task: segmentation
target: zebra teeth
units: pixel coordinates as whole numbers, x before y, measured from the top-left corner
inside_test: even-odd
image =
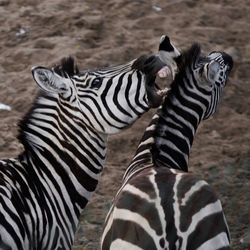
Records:
[[[169,90],[168,88],[163,88],[165,89],[159,90],[158,89],[157,94],[160,96],[165,96]]]
[[[172,73],[171,72],[171,71],[168,66],[165,66],[161,68],[157,73],[157,75],[161,78],[165,78]]]

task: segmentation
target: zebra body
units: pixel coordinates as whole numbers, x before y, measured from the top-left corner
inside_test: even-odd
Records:
[[[196,130],[201,120],[207,119],[217,110],[221,93],[233,64],[231,57],[223,52],[214,52],[206,57],[200,56],[200,49],[198,45],[193,45],[190,50],[176,59],[179,70],[163,103],[144,133],[135,155],[124,175],[122,185],[115,197],[113,203],[105,221],[103,233],[101,239],[101,250],[115,249],[152,250],[157,249],[184,250],[188,249],[192,250],[197,249],[201,250],[230,249],[230,239],[229,232],[220,201],[212,188],[203,180],[196,175],[188,172],[188,164],[189,154]]]
[[[117,133],[130,125],[153,105],[160,105],[161,99],[153,88],[149,89],[147,85],[154,85],[155,75],[165,63],[154,57],[142,57],[140,70],[135,66],[134,61],[120,66],[79,72],[72,58],[63,61],[62,64],[52,69],[41,67],[36,67],[32,69],[33,76],[36,82],[42,89],[29,111],[20,122],[19,140],[24,146],[24,151],[15,159],[7,159],[0,161],[0,249],[24,250],[33,249],[71,249],[80,214],[95,191],[105,160],[107,138],[109,134]],[[150,66],[149,70],[144,70],[143,62]]]

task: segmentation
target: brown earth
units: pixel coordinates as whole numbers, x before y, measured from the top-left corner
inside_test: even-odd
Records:
[[[115,65],[126,62],[143,54],[148,54],[157,50],[159,39],[162,34],[168,34],[176,46],[182,50],[188,47],[194,42],[199,42],[205,54],[213,50],[224,50],[233,56],[235,65],[226,89],[219,109],[214,118],[203,123],[200,127],[195,139],[190,158],[190,170],[200,175],[214,187],[221,199],[231,232],[233,249],[250,249],[250,97],[250,2],[246,0],[202,0],[198,1],[166,0],[97,0],[93,1],[87,0],[0,0],[0,102],[11,106],[11,111],[0,110],[0,158],[14,157],[23,149],[16,138],[18,121],[28,109],[38,89],[32,79],[30,68],[36,65],[51,66],[59,62],[61,58],[70,55],[75,57],[81,70],[101,66],[106,64]],[[150,111],[130,128],[122,133],[110,137],[106,166],[96,193],[82,215],[73,250],[97,249],[101,228],[112,198],[121,182],[122,175],[134,153],[138,142],[154,111]]]

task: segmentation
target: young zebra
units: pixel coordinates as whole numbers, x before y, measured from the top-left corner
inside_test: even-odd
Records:
[[[108,134],[116,133],[127,127],[152,106],[157,107],[161,102],[161,91],[155,86],[155,75],[164,64],[154,56],[141,57],[143,63],[142,72],[136,66],[133,61],[124,65],[80,72],[75,66],[72,58],[65,59],[61,65],[51,70],[43,67],[36,67],[32,69],[33,76],[36,82],[44,91],[40,93],[29,111],[19,124],[20,128],[19,140],[24,146],[24,152],[15,159],[7,159],[0,161],[0,249],[24,250],[33,249],[71,249],[80,214],[95,190],[104,164]],[[150,77],[150,81],[145,77],[146,72]],[[160,52],[164,55],[165,51]]]
[[[190,150],[197,127],[201,121],[211,116],[217,109],[222,91],[225,86],[229,73],[233,65],[232,57],[223,52],[213,52],[207,56],[200,56],[200,45],[194,44],[191,48],[177,59],[179,71],[174,80],[162,106],[154,117],[144,133],[135,155],[124,176],[122,185],[115,197],[111,208],[106,218],[101,243],[101,250],[115,249],[124,250],[153,250],[157,249],[184,250],[201,250],[230,249],[230,239],[227,224],[223,214],[221,204],[215,193],[205,181],[200,179],[194,174],[188,173],[188,162]]]

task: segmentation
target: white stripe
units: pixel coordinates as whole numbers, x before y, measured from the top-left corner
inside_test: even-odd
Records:
[[[223,247],[229,247],[230,245],[227,235],[225,232],[223,232],[219,234],[210,239],[201,245],[197,250],[202,250],[215,249],[213,250],[219,249]]]
[[[103,245],[103,241],[104,241],[106,235],[110,229],[113,223],[113,213],[114,203],[112,203],[112,205],[108,212],[108,213],[105,219],[105,223],[103,232],[101,236],[101,241],[100,241],[101,246]],[[101,248],[102,250],[102,247]]]
[[[144,145],[151,144],[155,143],[154,142],[154,137],[149,137],[149,138],[144,141],[143,141],[139,144],[138,148]]]
[[[10,225],[15,232],[18,238],[21,239],[21,244],[28,245],[27,239],[27,235],[25,233],[25,236],[24,240],[19,229],[19,227],[9,214],[4,208],[0,202],[0,210],[8,224]],[[12,246],[16,246],[15,247],[11,249],[18,249],[16,245],[14,240],[10,234],[0,225],[0,234],[3,238],[0,239],[6,242]],[[14,207],[12,202],[10,201],[9,197],[4,196],[6,195],[1,195],[2,198],[5,204],[8,208],[10,210],[17,216],[21,223],[21,219],[20,219],[15,207]],[[8,191],[6,187],[5,190],[5,191],[9,193],[9,189]],[[27,219],[29,218],[25,216],[26,220]],[[1,241],[0,243],[0,249],[1,247]],[[12,196],[11,193],[10,196]]]
[[[18,249],[17,245],[16,245],[15,241],[12,236],[13,235],[10,235],[6,229],[1,225],[0,226],[0,235],[2,236],[1,239],[0,245],[0,249],[5,249],[3,248],[2,247],[1,242],[2,242],[11,247],[11,249]],[[20,231],[18,229],[12,228],[16,231]],[[22,238],[19,234],[19,238],[22,239]],[[2,208],[0,205],[1,209],[2,211]],[[13,225],[12,226],[13,228]]]
[[[46,137],[52,142],[63,152],[63,151],[69,155],[83,171],[91,177],[96,180],[98,180],[99,179],[100,173],[95,174],[76,157],[73,152],[70,151],[63,147],[56,137],[44,130],[29,123],[29,127],[40,134],[42,134]],[[35,147],[44,148],[48,149],[62,165],[69,175],[70,177],[72,174],[72,172],[68,165],[63,161],[62,162],[61,158],[55,150],[49,145],[47,143],[37,136],[31,133],[26,132],[28,140],[33,143]]]
[[[219,200],[215,201],[217,202],[211,203],[201,209],[194,215],[192,217],[191,223],[187,231],[185,232],[183,232],[183,240],[182,249],[185,250],[186,248],[189,235],[195,230],[199,222],[203,219],[208,216],[222,211],[222,209],[221,204]]]
[[[203,181],[205,180],[201,180],[199,181],[193,185],[192,186],[185,194],[185,196],[182,200],[181,202],[181,206],[185,206],[188,201],[193,194],[198,191],[204,186],[207,186],[208,185],[207,182]]]
[[[184,89],[180,86],[179,85],[179,90],[181,95],[187,100],[192,103],[194,103],[198,105],[203,111],[204,113],[206,109],[207,107],[204,105],[205,104],[196,99],[189,96],[190,95],[185,94]],[[196,91],[191,91],[194,90],[190,88],[186,85],[185,84],[185,88],[187,88],[189,92],[193,93],[199,96],[203,96],[199,93],[196,92],[198,92],[196,88]],[[206,100],[208,99],[207,97]]]
[[[180,167],[178,163],[167,153],[161,150],[160,153],[160,155],[164,156],[164,157],[169,159],[169,160],[175,164],[175,166],[179,168],[180,170]]]
[[[161,236],[157,235],[157,233],[151,227],[147,220],[143,216],[139,214],[126,209],[119,209],[115,207],[114,210],[113,218],[116,219],[118,219],[126,221],[130,221],[137,224],[144,229],[147,233],[147,234],[151,236],[154,241],[155,245],[156,245],[157,249],[161,249],[159,242],[161,238]]]
[[[113,241],[110,247],[110,250],[143,250],[143,249],[131,243],[124,241],[120,239],[115,239],[117,240]]]
[[[155,177],[156,175],[156,171],[153,169],[151,174],[149,178],[154,187],[154,188],[156,195],[156,199],[154,199],[154,204],[158,212],[159,217],[161,222],[161,227],[163,230],[163,235],[161,235],[165,242],[165,248],[169,249],[169,245],[167,241],[166,240],[166,229],[165,231],[166,225],[166,220],[164,211],[163,207],[161,203],[161,198],[158,187],[156,183]]]
[[[174,202],[173,204],[174,216],[175,223],[174,224],[176,227],[177,232],[177,236],[181,237],[180,224],[180,216],[181,218],[180,213],[179,204],[177,195],[178,191],[178,185],[183,175],[183,173],[182,175],[181,173],[176,175],[176,180],[173,187],[174,194],[173,198]]]
[[[47,175],[42,172],[36,174],[41,178],[39,179],[43,186],[46,190],[48,195],[52,200],[52,204],[54,204],[55,208],[55,209],[59,209],[55,203],[55,198],[58,203],[60,211],[61,209],[62,216],[66,214],[65,207],[62,201],[62,200],[66,201],[66,205],[68,210],[70,211],[74,221],[74,224],[77,225],[78,221],[77,217],[74,211],[74,208],[64,184],[61,180],[61,179],[53,168],[54,167],[48,167],[51,166],[47,159],[45,158],[37,151],[36,154],[47,167],[47,169],[51,174],[60,187],[63,196],[59,195],[56,188],[54,188],[54,184],[47,176]],[[72,234],[72,226],[70,222],[67,218],[61,218],[60,214],[56,211],[52,209],[51,202],[47,199],[46,195],[45,197],[47,201],[46,203],[50,208],[51,213],[55,219],[52,221],[56,222],[58,221],[55,217],[54,213],[57,213],[60,220],[63,225],[63,227],[67,229],[66,231]],[[35,166],[35,165],[31,158],[30,159],[32,166]],[[34,167],[32,168],[37,172],[36,168]],[[43,230],[47,230],[44,227]],[[41,232],[40,235],[42,235]]]
[[[103,161],[104,155],[102,159],[89,148],[87,146],[83,140],[81,140],[81,136],[76,135],[70,128],[66,123],[61,122],[62,126],[70,132],[73,136],[79,140],[82,145],[85,145],[85,148],[92,154],[91,157],[84,151],[78,145],[75,140],[72,140],[68,135],[63,132],[60,132],[60,127],[57,121],[53,118],[39,115],[37,115],[37,118],[40,118],[45,119],[49,121],[52,121],[59,129],[56,128],[49,123],[48,123],[38,120],[33,119],[32,122],[33,125],[36,125],[44,128],[48,128],[52,130],[58,137],[61,141],[65,141],[66,140],[62,137],[62,133],[63,134],[67,137],[70,142],[80,153],[82,155],[86,157],[92,165],[94,167],[97,169],[101,169],[104,164],[104,159]],[[92,159],[92,157],[96,159],[100,164],[99,167]],[[74,153],[65,149],[66,152],[71,152],[72,158],[77,158],[72,154]],[[58,147],[63,149],[63,145],[62,147],[59,141],[58,142]],[[89,139],[90,143],[92,143],[92,139],[91,141],[87,136],[86,138],[87,140]],[[36,141],[32,143],[36,143],[36,145],[38,145]],[[55,140],[52,141],[54,142],[57,140],[56,137]],[[45,132],[41,134],[44,134],[48,132]]]
[[[43,145],[54,155],[61,167],[65,169],[69,176],[73,185],[74,185],[80,196],[84,196],[85,198],[89,200],[92,196],[94,192],[90,192],[84,188],[81,183],[80,184],[76,177],[76,176],[72,174],[71,170],[68,165],[66,165],[64,161],[63,162],[59,156],[58,156],[56,151],[55,151],[47,144]],[[41,159],[47,167],[47,168],[51,173],[54,177],[57,182],[59,183],[63,193],[66,194],[67,192],[65,187],[61,178],[56,172],[53,167],[54,166],[51,166],[50,162],[48,162],[46,158],[45,158],[36,150],[35,152]]]
[[[132,194],[140,196],[140,198],[145,199],[149,202],[154,202],[154,199],[151,199],[149,195],[148,194],[133,186],[129,184],[128,184],[123,188],[122,192],[125,192],[126,191],[131,193]]]
[[[192,109],[191,109],[186,106],[185,106],[179,102],[181,101],[178,100],[178,98],[174,97],[173,96],[172,103],[180,109],[185,111],[186,112],[190,114],[196,118],[196,125],[198,125],[200,117],[198,113],[197,113]],[[187,125],[192,127],[192,131],[194,132],[194,129],[192,124],[187,120],[185,120],[184,124],[189,124]]]

